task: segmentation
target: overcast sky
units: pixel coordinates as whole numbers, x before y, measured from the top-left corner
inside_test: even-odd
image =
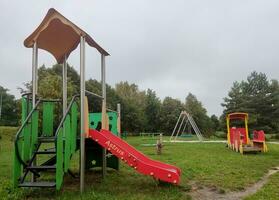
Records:
[[[158,96],[162,99],[167,95],[184,101],[187,94],[191,91],[201,101],[210,114],[220,115],[222,111],[220,104],[235,80],[240,81],[244,79],[254,70],[266,73],[270,79],[279,79],[279,0],[167,0],[99,0],[77,1],[70,0],[64,1],[40,1],[36,0],[24,1],[0,0],[1,15],[0,20],[0,85],[10,89],[10,92],[19,97],[18,87],[22,86],[23,82],[31,81],[31,50],[23,47],[23,41],[38,25],[51,7],[56,9],[87,32],[105,49],[112,55],[107,58],[107,82],[112,85],[120,81],[126,80],[139,85],[140,89],[150,88],[156,91]],[[86,77],[100,79],[100,56],[94,49],[86,48]],[[45,64],[49,66],[55,63],[54,58],[47,52],[39,50],[39,65]],[[78,49],[69,57],[69,63],[79,69]]]

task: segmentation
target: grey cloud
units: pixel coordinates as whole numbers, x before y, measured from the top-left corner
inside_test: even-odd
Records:
[[[130,1],[126,0],[86,1],[13,1],[1,0],[0,5],[2,11],[0,21],[1,31],[0,46],[0,84],[11,89],[12,93],[18,95],[16,88],[31,79],[31,50],[23,48],[23,41],[38,25],[50,7],[54,7],[64,15],[89,33],[106,49],[112,54],[107,61],[108,74],[107,75],[108,83],[112,85],[122,80],[138,83],[141,89],[153,88],[162,99],[167,95],[183,100],[188,92],[196,94],[210,114],[221,114],[222,110],[220,104],[231,86],[233,81],[245,79],[250,72],[254,70],[264,72],[271,78],[278,79],[279,75],[278,65],[279,35],[278,21],[279,15],[279,1],[271,0],[267,1],[259,0],[214,0],[210,1],[204,0],[187,1],[183,0],[165,1],[151,0]],[[86,48],[87,77],[100,79],[100,56],[94,50]],[[55,62],[52,56],[45,52],[40,51],[39,63],[49,65]],[[78,69],[79,64],[78,50],[76,50],[68,61]]]

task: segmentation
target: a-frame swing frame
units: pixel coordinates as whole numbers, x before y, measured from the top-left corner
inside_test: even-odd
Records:
[[[181,111],[180,115],[179,116],[175,126],[172,132],[172,134],[170,138],[170,141],[177,141],[178,136],[183,133],[187,125],[189,124],[194,131],[197,136],[199,141],[201,142],[205,139],[204,138],[198,127],[193,118],[189,113],[185,111]],[[184,123],[184,127],[183,125]],[[182,128],[183,126],[183,130]]]

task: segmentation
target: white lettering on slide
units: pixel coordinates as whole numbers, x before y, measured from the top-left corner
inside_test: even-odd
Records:
[[[115,151],[120,155],[123,156],[124,155],[124,151],[123,151],[117,147],[118,146],[112,143],[112,142],[108,140],[108,141],[105,142],[105,143],[108,147],[109,148],[110,148]]]

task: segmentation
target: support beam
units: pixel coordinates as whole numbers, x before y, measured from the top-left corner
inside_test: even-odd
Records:
[[[178,125],[180,120],[183,113],[183,111],[181,111],[181,112],[175,126],[171,135],[170,140],[171,141],[173,137]]]
[[[182,133],[183,134],[189,121],[188,119],[187,119],[183,129],[182,130],[181,134]],[[188,134],[188,133],[187,132],[187,134]]]
[[[2,111],[2,101],[3,91],[1,91],[0,102],[0,119],[1,121]]]
[[[67,60],[66,56],[65,56],[63,64],[62,76],[63,82],[62,91],[63,89],[63,117],[66,113],[67,105]]]
[[[38,49],[36,41],[33,46],[32,57],[32,108],[34,108],[36,104],[36,98],[38,91]],[[31,178],[31,182],[35,182],[35,177],[33,173],[32,172]],[[32,163],[31,165],[36,165],[36,158],[35,158]],[[34,134],[33,132],[32,134]]]
[[[117,113],[118,117],[117,122],[117,127],[119,135],[120,138],[121,136],[121,105],[119,102],[117,105]]]
[[[37,70],[38,66],[38,52],[37,43],[35,42],[33,46],[32,57],[32,106],[34,107],[36,103],[36,97],[38,89],[37,90],[38,86],[38,82],[37,79],[38,74]]]
[[[85,109],[85,38],[82,36],[81,35],[80,42],[80,130],[81,128],[80,133],[80,192],[83,193],[84,191],[84,186],[85,168],[85,129],[84,131],[85,125],[85,115],[84,117]]]
[[[103,97],[95,93],[91,92],[87,90],[85,90],[85,92],[91,95],[100,99],[103,99]]]
[[[184,115],[181,122],[178,130],[175,137],[174,141],[176,141],[182,127],[184,121],[186,117],[185,113]]]
[[[248,131],[249,133],[248,128],[248,119],[246,115],[245,117],[245,121],[244,119],[245,123],[245,132],[246,134],[245,135],[247,143],[250,144],[249,134]]]
[[[107,114],[106,111],[106,77],[105,72],[106,74],[105,63],[105,55],[102,54],[101,57],[101,73],[102,91],[102,98],[103,96],[102,105],[102,129],[104,129],[108,130]],[[104,148],[102,148],[102,175],[104,179],[106,175],[106,168],[107,164],[106,155],[106,149]]]

